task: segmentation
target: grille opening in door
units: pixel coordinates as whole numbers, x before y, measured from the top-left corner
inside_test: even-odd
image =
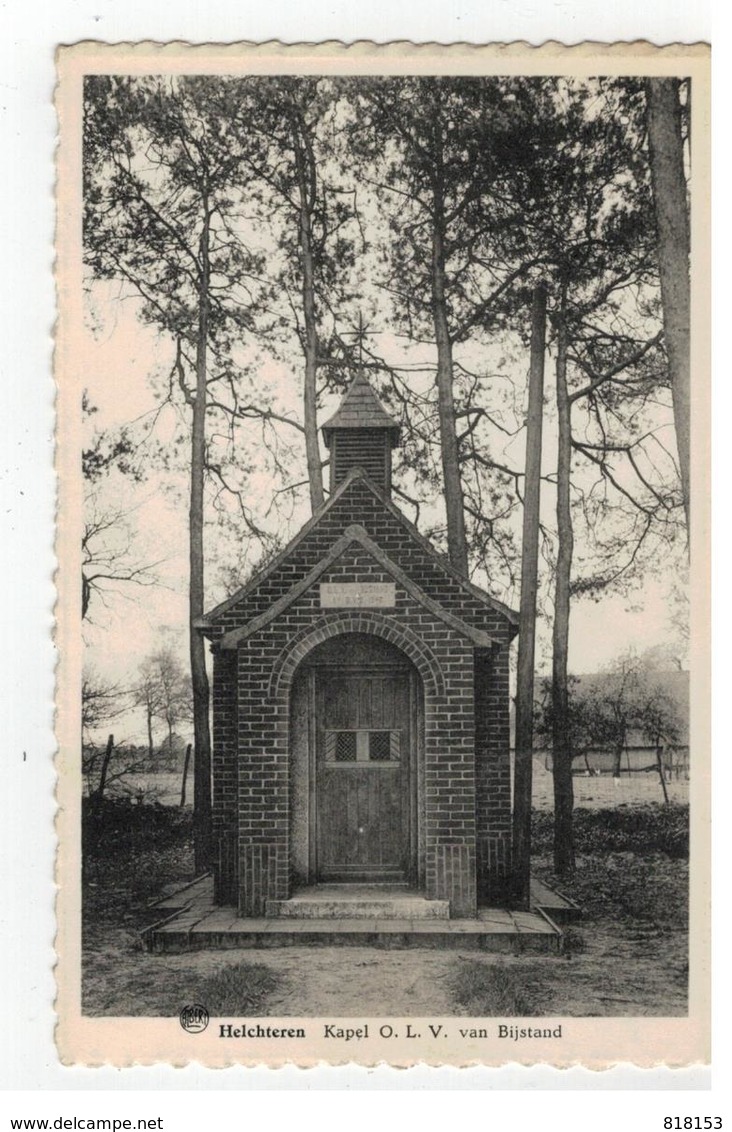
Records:
[[[349,730],[327,731],[325,735],[325,761],[329,764],[397,763],[400,758],[400,730],[364,730]]]

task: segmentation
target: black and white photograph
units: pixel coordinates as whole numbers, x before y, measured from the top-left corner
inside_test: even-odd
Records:
[[[708,374],[705,365],[707,52],[541,59],[408,56],[272,56],[96,49],[62,55],[59,245],[59,574],[60,1026],[66,1059],[96,1059],[104,1020],[121,1020],[104,1059],[126,1065],[148,1041],[214,1064],[253,1060],[392,1062],[606,1062],[626,1046],[635,1064],[704,1060],[708,1050],[708,900],[690,906],[690,827],[697,898],[706,891],[709,788],[706,594]]]

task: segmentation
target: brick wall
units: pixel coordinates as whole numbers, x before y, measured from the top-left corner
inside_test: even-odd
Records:
[[[286,898],[289,893],[289,693],[296,669],[315,645],[342,632],[370,632],[391,641],[410,658],[421,675],[424,688],[424,724],[420,834],[427,896],[450,899],[452,915],[473,915],[477,897],[500,893],[505,879],[510,831],[508,740],[508,622],[502,612],[488,608],[447,573],[359,479],[355,479],[333,507],[266,579],[223,612],[217,627],[222,634],[260,615],[319,563],[346,527],[358,521],[375,541],[427,594],[453,613],[496,638],[499,647],[484,655],[460,634],[397,585],[395,610],[322,612],[319,603],[319,581],[392,581],[391,577],[358,543],[348,548],[338,561],[274,620],[240,643],[236,653],[219,652],[214,663],[214,822],[220,849],[219,899],[229,902],[235,889],[241,914],[262,915],[267,897]],[[231,853],[232,839],[238,831],[238,853]]]
[[[509,749],[509,687],[508,648],[491,650],[476,650],[475,664],[476,738],[476,836],[478,901],[483,904],[502,904],[508,899],[511,856],[511,791]]]
[[[215,901],[224,904],[236,903],[238,896],[238,777],[237,754],[237,669],[236,654],[232,652],[216,651],[213,660],[213,732],[212,755],[213,779],[212,793],[213,831],[216,856],[215,879]]]
[[[401,521],[386,509],[364,480],[356,478],[314,528],[307,532],[290,555],[246,595],[229,606],[217,621],[217,631],[221,633],[240,626],[267,611],[272,604],[315,567],[346,528],[354,522],[360,524],[388,556],[424,590],[447,609],[477,627],[484,629],[501,640],[509,640],[509,625],[504,613],[488,608],[445,571],[435,557],[413,539]]]

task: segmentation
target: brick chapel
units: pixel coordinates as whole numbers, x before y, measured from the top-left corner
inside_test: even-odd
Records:
[[[322,432],[330,455],[330,498],[273,561],[200,623],[213,649],[213,817],[216,852],[215,901],[236,906],[241,917],[263,917],[276,904],[312,886],[400,886],[427,899],[448,902],[450,917],[475,917],[479,906],[506,904],[510,878],[511,812],[509,746],[509,645],[517,631],[518,615],[462,576],[412,525],[391,498],[392,450],[400,443],[400,426],[382,407],[363,372],[358,374]]]

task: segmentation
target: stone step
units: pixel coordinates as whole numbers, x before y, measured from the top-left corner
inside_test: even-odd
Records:
[[[279,919],[298,920],[358,920],[429,921],[449,919],[449,902],[442,900],[427,900],[419,894],[409,893],[375,895],[370,893],[329,894],[325,888],[295,895],[287,900],[267,900],[266,905],[266,916]]]
[[[213,904],[213,879],[206,876],[172,897],[178,912],[158,904],[155,911],[161,918],[141,933],[143,944],[148,951],[178,953],[207,949],[342,946],[389,948],[456,948],[519,954],[525,951],[554,954],[561,953],[562,935],[553,918],[540,910],[519,913],[496,907],[481,908],[472,920],[446,918],[447,902],[426,900],[403,884],[323,884],[297,891],[293,898],[318,905],[321,900],[340,901],[348,907],[343,918],[321,918],[320,909],[303,919],[271,916],[267,918],[240,918],[235,907]],[[354,912],[354,906],[367,900],[411,902],[412,912],[418,902],[441,914],[426,918],[361,917]]]
[[[526,914],[526,921],[519,924],[512,914],[499,910],[483,910],[477,920],[370,920],[354,918],[337,922],[329,919],[236,919],[228,921],[217,912],[196,922],[171,922],[150,931],[144,941],[149,951],[176,953],[206,949],[342,946],[373,947],[385,949],[428,948],[474,949],[520,955],[526,951],[553,954],[561,953],[562,933],[543,916]]]
[[[572,923],[582,918],[582,910],[576,903],[563,893],[550,888],[533,876],[530,883],[530,901],[532,909],[541,909],[557,924]]]

